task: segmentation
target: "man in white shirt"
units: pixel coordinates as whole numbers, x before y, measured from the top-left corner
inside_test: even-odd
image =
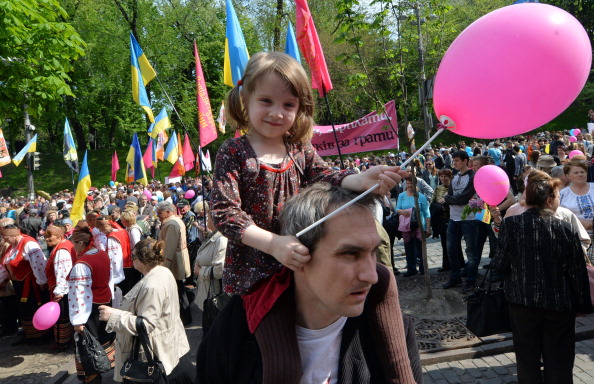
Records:
[[[401,312],[389,314],[398,335],[396,356],[387,357],[380,353],[386,346],[377,344],[371,318],[370,301],[382,300],[376,283],[392,272],[377,263],[377,252],[380,242],[373,215],[373,199],[367,196],[298,238],[310,251],[311,259],[302,269],[294,271],[285,269],[263,282],[247,295],[233,297],[203,339],[197,355],[197,383],[250,381],[259,382],[325,383],[350,382],[386,382],[386,371],[397,372],[398,382],[411,384],[421,379],[422,373],[413,367],[420,367],[418,351],[414,346],[414,330],[407,335],[404,329]],[[320,182],[304,190],[286,203],[279,218],[282,235],[293,235],[351,200],[355,195],[343,189]],[[395,296],[396,307],[400,307]]]

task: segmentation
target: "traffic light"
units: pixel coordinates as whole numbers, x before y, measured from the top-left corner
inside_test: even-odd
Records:
[[[33,170],[39,170],[40,166],[40,156],[39,158],[40,153],[38,152],[33,152]]]

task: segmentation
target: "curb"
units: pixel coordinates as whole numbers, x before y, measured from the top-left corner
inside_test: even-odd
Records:
[[[510,332],[501,334],[488,336],[480,339],[484,342],[477,346],[457,349],[453,349],[435,352],[431,352],[421,353],[421,365],[424,366],[450,362],[467,359],[478,358],[506,353],[514,351],[512,336]],[[594,339],[594,327],[591,325],[576,327],[575,342],[590,339]]]

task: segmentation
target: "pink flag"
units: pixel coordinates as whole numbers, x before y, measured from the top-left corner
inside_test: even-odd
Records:
[[[306,0],[295,0],[296,8],[296,37],[299,47],[307,62],[310,68],[312,80],[312,88],[319,90],[320,97],[324,97],[326,93],[333,88],[326,64],[323,52],[313,20]]]
[[[119,162],[116,151],[115,150],[112,156],[112,162],[111,177],[111,181],[116,181],[116,175],[118,170],[120,169]]]
[[[200,138],[200,146],[203,147],[217,138],[217,132],[215,123],[211,108],[204,77],[196,44],[194,41],[194,51],[196,62],[196,74],[197,96],[198,119]]]
[[[185,172],[186,172],[194,168],[194,156],[190,143],[189,138],[187,132],[185,135],[182,152],[184,166]]]
[[[150,138],[147,147],[143,156],[143,162],[146,169],[151,169],[151,174],[152,178],[154,178],[155,168],[153,162],[153,138]]]

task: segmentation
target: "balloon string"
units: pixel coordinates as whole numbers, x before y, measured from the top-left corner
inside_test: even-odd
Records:
[[[377,183],[371,187],[367,190],[358,196],[341,207],[330,213],[324,217],[297,233],[295,237],[299,237],[337,214],[356,202],[361,199],[365,196],[370,193],[380,185]],[[444,131],[446,127],[439,123],[437,126],[438,129],[434,135],[422,146],[403,163],[400,167],[401,169],[404,168],[417,156],[440,134]]]

